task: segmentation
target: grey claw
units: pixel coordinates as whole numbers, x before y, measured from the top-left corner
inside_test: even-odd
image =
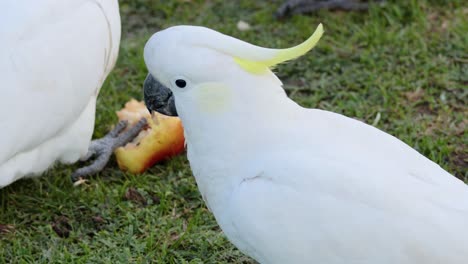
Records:
[[[72,173],[71,178],[72,182],[75,182],[81,178],[82,179],[87,177],[98,172],[102,171],[107,164],[109,160],[112,153],[113,152],[111,152],[106,151],[96,156],[98,157],[89,165],[78,169],[74,172]]]
[[[128,123],[128,121],[124,120],[122,120],[105,136],[108,137],[116,137],[127,127]]]
[[[128,123],[126,120],[122,120],[106,135],[102,138],[101,139],[93,140],[90,145],[88,151],[86,155],[79,160],[84,162],[88,160],[92,157],[100,153],[103,149],[107,143],[108,139],[116,138],[121,132],[122,131],[127,127]]]
[[[126,144],[135,138],[139,133],[147,124],[147,120],[143,118],[138,121],[137,124],[125,132],[121,133],[127,126],[128,122],[124,121],[119,122],[114,129],[110,132],[104,137],[100,139],[92,141],[89,152],[85,157],[89,158],[94,155],[97,158],[89,165],[78,169],[72,173],[71,178],[72,182],[76,182],[77,180],[85,178],[91,175],[102,171],[107,164],[115,149]]]
[[[126,144],[135,138],[140,132],[147,124],[147,122],[146,118],[141,118],[134,126],[124,133],[120,134],[116,139],[115,144],[115,148],[122,146]]]

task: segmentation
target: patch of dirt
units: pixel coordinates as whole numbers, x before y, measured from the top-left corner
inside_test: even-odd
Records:
[[[93,223],[98,224],[98,225],[103,224],[107,222],[104,218],[98,215],[93,217],[92,218]]]
[[[437,115],[437,110],[433,109],[428,102],[421,102],[423,103],[418,103],[418,105],[416,107],[417,112],[421,114],[430,115]]]
[[[147,201],[146,199],[139,191],[132,187],[131,187],[127,189],[124,198],[126,198],[124,199],[140,205],[145,206],[147,205]]]
[[[420,88],[418,88],[414,91],[406,92],[404,94],[408,101],[413,102],[419,101],[424,95],[424,90]]]
[[[454,130],[454,135],[459,136],[465,135],[464,134],[467,128],[468,124],[468,119],[464,119],[464,120],[459,123],[460,124],[454,125],[453,132]]]
[[[427,15],[427,19],[430,23],[430,31],[439,33],[444,32],[448,29],[450,25],[450,21],[448,17],[447,17],[443,14],[439,12],[432,12]]]
[[[56,217],[55,221],[51,224],[53,229],[59,237],[64,238],[68,238],[70,234],[70,231],[72,231],[72,227],[69,223],[69,219],[67,217],[63,216],[58,216],[60,217]]]
[[[463,145],[455,150],[449,158],[451,164],[452,163],[456,168],[456,170],[454,175],[461,180],[465,180],[464,181],[468,180],[466,177],[468,176],[467,174],[468,168],[468,151],[466,151],[467,146]]]
[[[451,159],[452,163],[463,170],[467,170],[468,168],[468,152],[466,151],[461,150],[459,151],[455,151],[451,157]]]
[[[463,136],[466,130],[468,124],[468,120],[463,120],[459,122],[454,121],[451,117],[446,114],[440,115],[436,117],[428,124],[426,129],[424,133],[426,135],[435,135],[441,133],[445,135],[454,137],[459,136]]]

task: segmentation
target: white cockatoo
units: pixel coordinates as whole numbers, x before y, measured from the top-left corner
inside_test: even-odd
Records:
[[[463,264],[468,263],[468,186],[398,139],[360,121],[327,111],[303,108],[288,98],[280,80],[269,70],[279,63],[302,56],[317,43],[323,31],[321,24],[312,36],[302,44],[288,49],[269,49],[256,46],[203,27],[189,26],[175,26],[154,34],[145,46],[144,58],[150,73],[144,85],[147,108],[164,114],[181,116],[185,131],[190,165],[201,193],[224,233],[241,251],[262,263],[385,264]]]
[[[0,111],[2,115],[0,122],[0,187],[5,186],[22,177],[41,173],[56,161],[68,163],[76,161],[87,153],[94,126],[96,98],[104,81],[116,62],[119,47],[121,30],[118,0],[76,0],[72,1],[58,0],[2,0],[0,4],[0,71],[1,95]]]

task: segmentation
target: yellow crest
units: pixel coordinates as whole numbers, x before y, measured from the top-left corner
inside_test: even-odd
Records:
[[[244,58],[234,57],[234,61],[239,65],[245,70],[251,73],[255,74],[259,74],[265,72],[266,70],[286,61],[294,59],[303,55],[313,48],[318,42],[324,32],[322,24],[319,24],[315,31],[307,40],[300,44],[296,46],[290,48],[284,49],[278,49],[274,55],[269,59],[264,60],[260,61],[254,61]]]

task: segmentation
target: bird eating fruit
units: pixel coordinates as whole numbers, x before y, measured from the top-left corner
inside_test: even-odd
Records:
[[[301,56],[314,47],[324,32],[320,24],[314,34],[302,44],[288,49],[271,49],[259,47],[203,27],[189,26],[175,26],[156,33],[150,38],[145,47],[144,58],[150,75],[143,86],[148,109],[181,117],[185,132],[188,158],[202,196],[229,240],[243,252],[261,263],[440,263],[463,264],[468,258],[468,186],[398,139],[374,127],[342,115],[317,109],[303,108],[287,97],[281,82],[270,69],[276,65]]]

